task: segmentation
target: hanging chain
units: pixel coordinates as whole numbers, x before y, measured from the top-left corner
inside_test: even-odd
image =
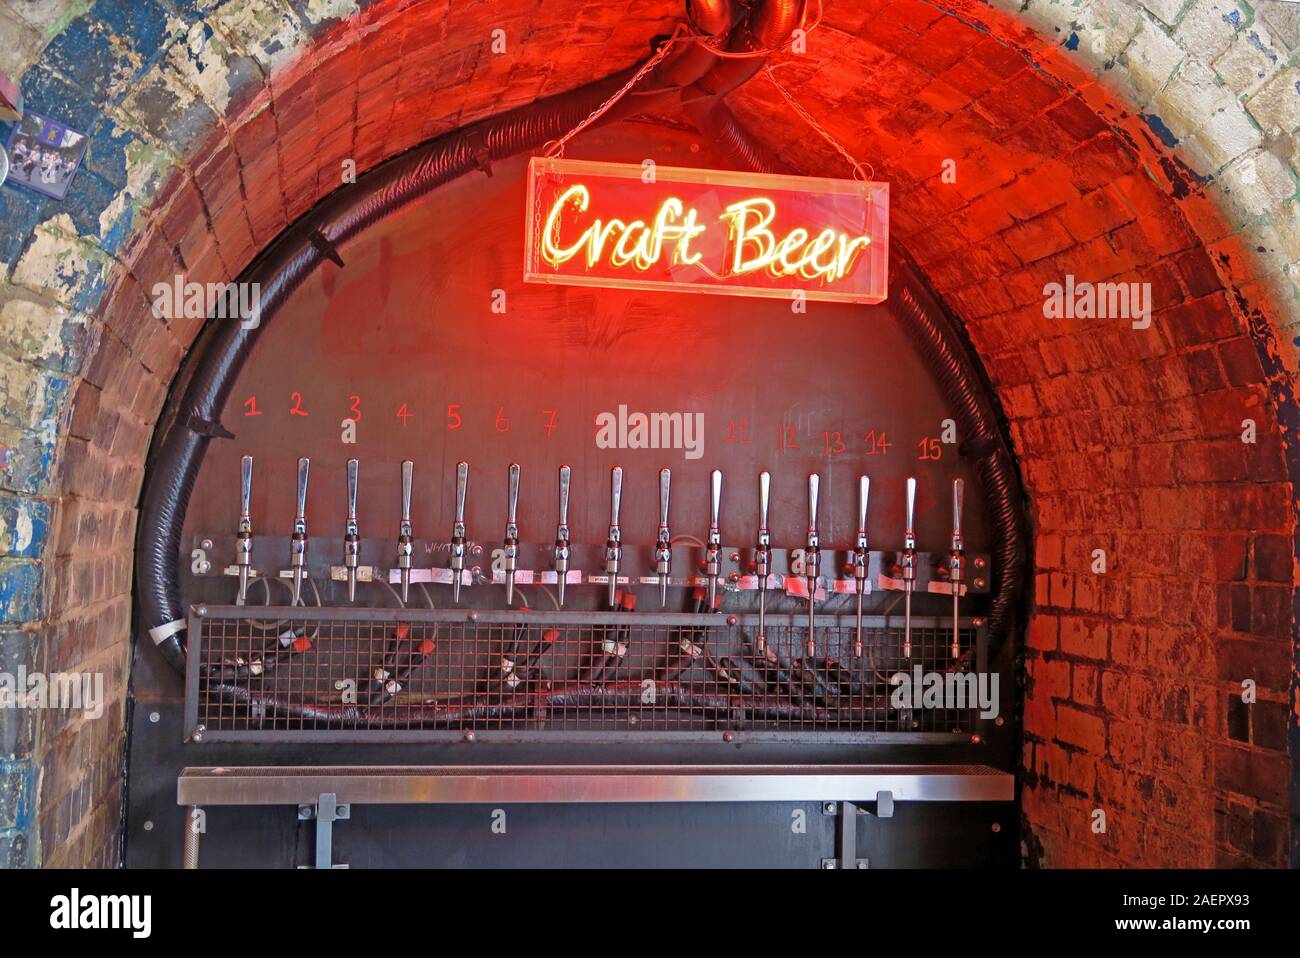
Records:
[[[610,109],[666,57],[674,45],[686,30],[686,25],[679,23],[672,34],[623,86],[603,102],[575,127],[557,140],[550,141],[544,148],[543,153],[546,157],[562,158],[566,143],[591,125]]]
[[[820,123],[810,114],[776,78],[773,67],[769,64],[763,68],[766,76],[793,110],[816,132],[828,143],[852,166],[855,178],[869,182],[874,176],[874,168],[868,163],[869,173],[865,172],[861,163],[849,153],[847,149]]]

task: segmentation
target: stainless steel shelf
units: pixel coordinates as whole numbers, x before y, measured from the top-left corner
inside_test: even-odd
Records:
[[[313,805],[325,794],[333,794],[340,804],[620,803],[874,801],[880,793],[890,793],[894,802],[1001,802],[1014,800],[1013,776],[984,765],[901,765],[819,766],[785,765],[504,766],[191,767],[183,770],[178,780],[178,804],[185,806],[242,805]]]

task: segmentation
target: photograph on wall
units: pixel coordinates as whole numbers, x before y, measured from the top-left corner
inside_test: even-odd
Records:
[[[19,124],[14,127],[7,145],[11,166],[8,181],[20,185],[60,200],[67,194],[89,143],[87,136],[57,121],[29,112]]]

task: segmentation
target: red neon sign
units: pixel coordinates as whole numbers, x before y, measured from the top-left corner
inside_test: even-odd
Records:
[[[534,157],[529,166],[524,280],[533,282],[790,298],[799,290],[808,300],[877,303],[886,299],[888,251],[888,183],[661,167]]]

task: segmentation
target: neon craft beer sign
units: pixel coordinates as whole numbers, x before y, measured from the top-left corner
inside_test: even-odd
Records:
[[[799,290],[806,299],[877,304],[887,296],[888,226],[888,183],[676,168],[533,157],[529,166],[524,280],[528,282],[710,293],[791,299]]]

